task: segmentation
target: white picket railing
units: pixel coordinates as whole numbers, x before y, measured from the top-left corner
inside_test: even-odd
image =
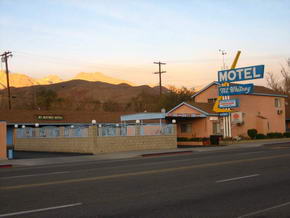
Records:
[[[117,136],[134,136],[139,135],[143,136],[166,135],[170,135],[175,134],[173,130],[174,126],[173,124],[137,124],[133,125],[117,124],[102,124],[96,128],[96,136],[103,137],[112,136],[110,137]],[[64,131],[61,131],[61,127],[51,126],[47,126],[43,127],[37,128],[32,127],[18,128],[16,131],[16,138],[47,138],[70,137],[89,137],[89,126],[76,126],[72,127],[70,126],[62,127]]]

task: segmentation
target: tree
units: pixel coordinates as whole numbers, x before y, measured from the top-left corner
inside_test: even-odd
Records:
[[[36,98],[37,106],[39,107],[43,107],[47,110],[49,110],[51,107],[53,103],[60,103],[64,100],[62,98],[58,98],[57,94],[54,90],[50,89],[47,89],[43,87],[37,91]]]
[[[189,89],[185,87],[183,87],[179,89],[173,86],[169,87],[169,92],[163,94],[160,100],[160,108],[164,108],[167,110],[171,109],[181,103],[185,101],[190,101],[192,98],[192,96],[195,92],[194,88]]]
[[[267,83],[268,85],[272,90],[280,92],[290,97],[290,57],[287,62],[287,67],[281,66],[281,78],[280,80],[275,77],[273,73],[268,73],[267,79]]]
[[[149,94],[143,91],[137,96],[131,99],[130,103],[128,103],[127,108],[131,108],[133,111],[138,112],[150,111],[153,112],[160,111],[163,107],[167,110],[171,109],[182,102],[191,100],[191,96],[195,93],[193,89],[189,89],[185,87],[183,87],[179,89],[173,86],[171,86],[167,91],[167,92],[162,94],[162,96]]]
[[[155,111],[156,109],[156,104],[158,101],[158,96],[147,93],[144,91],[143,91],[137,95],[138,96],[132,98],[129,103],[128,103],[126,108],[127,110],[131,108],[133,111],[138,112],[151,111]]]
[[[106,112],[113,112],[122,111],[121,105],[117,102],[113,100],[110,99],[106,101],[103,104],[103,110]]]

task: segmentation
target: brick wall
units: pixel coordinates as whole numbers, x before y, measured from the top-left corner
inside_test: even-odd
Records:
[[[78,138],[64,138],[58,137],[60,138],[17,138],[15,144],[15,150],[28,151],[32,151],[53,152],[63,152],[84,153],[93,153],[93,150],[94,146],[92,138],[88,137]]]
[[[166,136],[161,136],[163,135],[159,136],[137,136],[103,137],[98,137],[97,140],[97,145],[95,148],[95,153],[108,152],[127,151],[136,150],[157,149],[165,149],[176,148],[177,146],[177,140],[176,135]]]
[[[177,147],[176,130],[173,135],[137,136],[113,136],[97,137],[96,134],[97,131],[95,126],[89,128],[89,132],[88,137],[74,137],[70,138],[61,136],[56,138],[16,138],[15,143],[15,150],[30,151],[58,152],[90,153],[94,153],[95,154],[105,152],[132,151],[133,150],[160,149],[168,149]]]

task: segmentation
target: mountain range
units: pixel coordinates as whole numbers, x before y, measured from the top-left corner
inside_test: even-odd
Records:
[[[112,84],[120,84],[124,83],[129,85],[134,86],[134,84],[128,81],[123,80],[107,76],[99,72],[92,73],[88,73],[82,72],[75,76],[70,79],[66,80],[61,79],[59,76],[55,75],[49,75],[45,77],[40,79],[36,79],[24,74],[14,73],[10,73],[9,76],[10,86],[15,88],[32,86],[35,85],[46,85],[69,81],[72,80],[83,80],[93,82],[102,82]],[[6,88],[7,81],[6,74],[4,71],[0,71],[0,89],[2,89]]]
[[[138,86],[126,81],[107,76],[101,73],[83,73],[78,74],[69,80],[63,80],[59,77],[55,75],[50,75],[44,78],[39,79],[35,79],[23,74],[10,73],[11,100],[12,110],[29,110],[33,109],[42,110],[69,110],[100,111],[150,111],[155,110],[152,106],[156,107],[156,100],[159,95],[159,87],[151,87],[147,85]],[[5,110],[8,106],[8,101],[6,87],[6,74],[2,71],[0,74],[0,110]],[[162,87],[163,93],[167,92],[168,88]]]

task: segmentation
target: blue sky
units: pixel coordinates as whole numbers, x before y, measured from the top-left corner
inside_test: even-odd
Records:
[[[223,49],[227,51],[225,59],[228,66],[239,48],[242,52],[238,66],[265,64],[266,70],[279,74],[281,64],[286,64],[285,60],[290,57],[290,0],[211,0],[188,1],[152,0],[16,0],[0,0],[0,52],[8,50],[13,51],[14,57],[10,60],[12,72],[24,73],[34,77],[41,77],[51,74],[56,74],[65,79],[69,78],[79,72],[102,72],[110,76],[128,80],[138,84],[158,84],[158,77],[152,73],[157,70],[157,66],[153,65],[153,61],[163,61],[168,63],[164,68],[168,73],[163,75],[165,84],[190,87],[203,85],[217,79],[217,72],[222,64],[222,57],[218,50]],[[265,84],[265,80],[259,80],[257,84]]]

